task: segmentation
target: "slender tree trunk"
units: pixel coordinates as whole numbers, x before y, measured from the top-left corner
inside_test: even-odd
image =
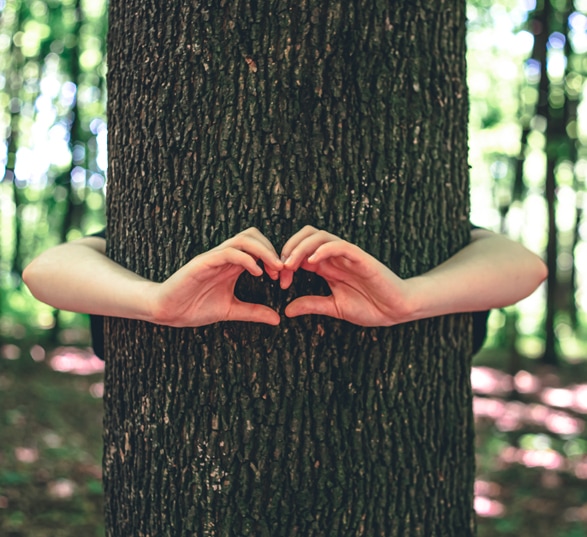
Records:
[[[279,248],[305,223],[324,228],[366,249],[404,277],[420,273],[443,261],[468,241],[467,95],[465,85],[465,6],[463,1],[320,2],[313,0],[220,2],[111,0],[109,44],[109,127],[108,252],[116,261],[153,280],[161,281],[194,256],[254,224]],[[106,321],[105,474],[107,534],[119,536],[351,536],[466,536],[474,534],[472,488],[474,476],[473,427],[469,378],[471,347],[469,315],[457,315],[380,329],[366,329],[324,317],[284,318],[278,327],[225,322],[199,329],[175,329],[115,318]],[[328,291],[314,276],[297,274],[292,291],[285,292],[272,282],[243,277],[237,290],[241,297],[280,308],[296,295]]]

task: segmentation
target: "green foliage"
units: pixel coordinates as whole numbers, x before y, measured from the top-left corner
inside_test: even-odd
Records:
[[[99,470],[101,404],[87,393],[97,379],[84,380],[52,372],[43,364],[34,364],[20,346],[23,341],[88,342],[87,318],[58,312],[34,300],[19,278],[21,270],[31,258],[47,247],[100,229],[104,224],[104,187],[106,176],[105,65],[106,0],[0,0],[0,143],[0,227],[0,340],[19,343],[9,351],[22,355],[15,363],[0,357],[0,535],[103,535]],[[587,133],[582,97],[587,73],[586,0],[540,0],[535,7],[530,0],[468,0],[469,38],[470,143],[472,218],[476,224],[507,232],[538,253],[546,251],[545,169],[548,156],[555,161],[559,282],[555,328],[561,354],[576,361],[587,357],[587,244],[583,213],[587,172]],[[508,507],[505,516],[480,519],[480,537],[499,535],[542,535],[541,531],[557,537],[585,537],[586,533],[580,515],[587,502],[587,489],[579,479],[513,463],[504,466],[501,456],[509,448],[550,450],[574,461],[587,457],[586,433],[569,438],[536,428],[522,431],[501,431],[491,421],[479,423],[478,467],[480,476],[500,485],[499,499]],[[544,352],[545,299],[541,291],[516,307],[492,313],[488,349],[504,348],[513,351],[501,365],[514,370],[516,354],[537,358]],[[552,8],[548,27],[566,36],[564,47],[548,45],[548,92],[541,89],[535,30],[545,6]],[[555,529],[544,522],[545,507],[556,505],[569,516]],[[547,133],[548,121],[560,122],[557,133]],[[76,493],[67,499],[50,495],[69,491],[72,486]]]
[[[513,0],[500,2],[469,1],[468,5],[469,25],[469,84],[471,104],[470,139],[472,218],[479,225],[507,233],[538,253],[546,253],[548,243],[551,295],[543,295],[544,289],[504,313],[513,319],[519,335],[506,338],[510,347],[514,346],[522,353],[537,357],[554,352],[577,360],[585,357],[585,326],[582,313],[585,309],[584,275],[585,236],[582,231],[585,178],[585,144],[583,107],[579,103],[583,90],[587,50],[585,2],[549,1],[538,2]],[[554,187],[546,190],[547,164],[554,168]],[[556,226],[555,234],[548,237],[548,225]],[[549,206],[556,215],[549,224]],[[505,342],[503,335],[491,340]]]
[[[0,131],[6,134],[0,149],[0,236],[1,334],[44,329],[51,329],[54,339],[65,326],[62,317],[35,302],[20,282],[20,272],[29,260],[47,247],[100,229],[104,224],[104,187],[106,179],[105,60],[106,0],[5,0],[0,6]],[[548,113],[566,120],[565,128],[555,137],[544,132],[549,120],[538,110],[540,90],[540,62],[536,55],[536,22],[547,4],[528,0],[469,0],[468,58],[470,103],[470,143],[472,218],[476,224],[509,234],[540,254],[547,249],[547,214],[544,199],[544,181],[547,155],[557,160],[556,179],[560,187],[557,204],[560,269],[557,306],[566,312],[573,334],[558,342],[563,354],[575,357],[584,351],[579,343],[587,330],[584,320],[585,299],[583,261],[587,254],[583,233],[579,233],[582,217],[582,198],[587,171],[584,127],[580,108],[571,113],[581,99],[587,67],[587,41],[584,20],[587,2],[576,1],[573,8],[568,0],[551,1],[550,28],[567,38],[565,47],[549,45],[547,71],[550,83]],[[542,290],[505,314],[517,317],[519,333],[533,336],[530,353],[537,356],[544,350],[544,327],[546,302]],[[493,343],[504,339],[492,336]]]
[[[105,55],[106,1],[54,0],[7,0],[0,7],[0,101],[5,105],[0,116],[0,130],[5,134],[4,151],[0,153],[0,176],[5,178],[0,184],[0,284],[2,291],[0,295],[0,335],[11,336],[51,329],[50,337],[57,338],[64,329],[87,324],[83,318],[64,323],[64,317],[35,301],[21,283],[19,275],[30,259],[49,246],[100,229],[104,224],[104,193],[106,162],[105,91]]]

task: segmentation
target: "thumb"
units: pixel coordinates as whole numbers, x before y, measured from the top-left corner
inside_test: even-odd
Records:
[[[304,296],[296,299],[289,304],[285,309],[285,315],[289,317],[294,317],[309,314],[316,314],[325,315],[337,318],[342,318],[338,312],[332,295],[328,296]]]
[[[278,313],[265,305],[245,302],[239,300],[235,300],[230,310],[226,320],[237,321],[259,322],[277,326],[280,322],[280,317]]]

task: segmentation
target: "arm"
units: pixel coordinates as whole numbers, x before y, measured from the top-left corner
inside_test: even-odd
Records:
[[[445,262],[423,275],[409,280],[416,292],[415,297],[419,307],[414,313],[420,318],[449,313],[479,311],[508,306],[530,295],[547,276],[546,266],[540,258],[520,244],[505,237],[486,230],[476,229],[471,231],[471,242]]]
[[[77,312],[147,320],[150,314],[148,302],[143,298],[150,293],[152,283],[125,269],[105,256],[106,241],[98,237],[87,237],[51,248],[41,254],[26,267],[23,273],[23,280],[37,299],[56,308]]]
[[[425,274],[404,280],[395,275],[390,269],[358,247],[326,232],[307,226],[291,238],[283,248],[284,269],[281,274],[282,287],[287,288],[291,283],[293,272],[300,267],[318,274],[327,280],[333,295],[326,297],[309,296],[298,298],[287,306],[285,313],[289,316],[317,313],[337,317],[363,326],[388,326],[418,319],[459,312],[481,311],[511,304],[529,295],[546,278],[546,267],[538,257],[522,246],[502,236],[483,230],[473,230],[470,243],[448,260]]]
[[[258,230],[251,228],[226,241],[216,248],[197,256],[162,283],[152,282],[122,267],[105,256],[105,239],[89,237],[51,248],[32,261],[23,273],[23,279],[35,297],[57,308],[86,313],[143,320],[173,326],[200,326],[223,320],[245,320],[275,324],[279,324],[279,314],[265,306],[241,302],[234,295],[234,287],[240,274],[246,270],[256,277],[264,272],[257,264],[258,259],[262,259],[269,275],[275,280],[282,264],[270,243]]]

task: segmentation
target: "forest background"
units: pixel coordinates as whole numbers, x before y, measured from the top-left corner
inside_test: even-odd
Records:
[[[549,266],[549,280],[535,294],[515,306],[491,313],[488,341],[475,360],[472,376],[477,424],[477,467],[476,504],[480,536],[505,535],[571,537],[587,537],[587,221],[584,216],[587,169],[587,85],[587,0],[468,0],[468,64],[472,221],[477,225],[507,234],[543,256]],[[105,65],[106,5],[105,0],[0,0],[0,249],[0,534],[10,536],[103,535],[101,492],[101,427],[102,363],[89,351],[88,317],[54,310],[34,300],[19,277],[25,264],[45,248],[104,228],[104,199],[107,182]]]

